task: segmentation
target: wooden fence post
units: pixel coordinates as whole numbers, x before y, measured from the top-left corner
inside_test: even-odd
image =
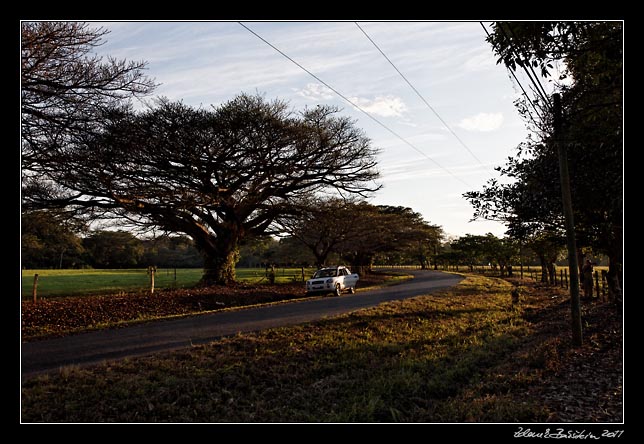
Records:
[[[154,294],[155,278],[156,266],[149,266],[148,269],[148,273],[150,277],[150,294]]]
[[[607,301],[607,288],[608,284],[607,279],[607,271],[605,270],[601,270],[602,282],[602,301],[605,302]]]
[[[599,274],[597,270],[595,270],[595,281],[596,293],[598,300],[600,297],[600,293],[599,278]]]
[[[34,275],[34,280],[33,284],[32,295],[33,303],[36,303],[37,301],[37,291],[38,279],[39,275],[37,273],[35,274]]]
[[[564,270],[565,284],[565,288],[568,289],[568,270],[566,267]]]

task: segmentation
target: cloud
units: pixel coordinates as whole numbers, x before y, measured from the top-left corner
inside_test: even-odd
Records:
[[[499,112],[500,113],[480,113],[476,115],[462,119],[458,124],[459,127],[469,131],[483,131],[481,132],[493,131],[501,127],[503,120],[503,114]]]
[[[296,94],[307,99],[319,101],[320,100],[329,100],[335,97],[334,93],[324,85],[316,83],[308,83],[304,89],[295,89]]]
[[[407,107],[401,98],[391,95],[385,96],[378,96],[371,100],[366,98],[354,97],[350,97],[349,99],[365,111],[372,114],[384,117],[400,117],[407,111]]]

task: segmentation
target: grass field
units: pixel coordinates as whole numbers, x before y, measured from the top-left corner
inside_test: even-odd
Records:
[[[32,296],[34,274],[38,274],[37,294],[39,298],[104,294],[127,292],[145,291],[150,288],[149,277],[146,269],[71,269],[69,270],[22,270],[22,300],[29,300]],[[155,288],[184,288],[194,286],[202,276],[203,270],[199,268],[185,269],[177,268],[175,277],[175,269],[158,269],[155,274]],[[254,268],[240,268],[236,270],[237,278],[240,282],[251,283],[266,281],[264,269]],[[278,268],[276,272],[276,283],[282,283],[293,282],[293,279],[301,279],[301,268]],[[305,269],[305,276],[307,280],[312,274],[314,269]]]

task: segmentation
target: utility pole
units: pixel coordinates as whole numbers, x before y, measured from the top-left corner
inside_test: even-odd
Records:
[[[579,288],[579,273],[574,223],[570,185],[570,179],[568,165],[566,144],[562,141],[562,111],[560,94],[556,93],[553,96],[554,128],[554,137],[558,152],[563,209],[565,221],[568,255],[568,260],[570,271],[571,318],[572,334],[573,345],[577,346],[581,346],[583,342]]]

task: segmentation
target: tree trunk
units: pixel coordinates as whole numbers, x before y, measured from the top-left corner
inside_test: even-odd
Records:
[[[199,284],[206,286],[211,285],[227,285],[235,282],[236,276],[235,267],[239,258],[238,250],[235,247],[235,249],[224,254],[205,256],[204,263],[204,273]]]
[[[316,259],[316,265],[318,269],[324,268],[323,267],[326,261],[326,254],[321,254],[319,253],[315,250],[313,250],[314,255]]]
[[[585,256],[582,250],[582,248],[578,248],[577,251],[577,258],[578,262],[579,276],[583,276],[583,269],[585,262]]]
[[[351,262],[350,260],[351,266],[351,271],[354,273],[358,273],[359,275],[363,275],[368,273],[371,271],[373,259],[371,255],[367,254],[362,254],[358,253],[358,254],[353,255]]]
[[[622,266],[621,260],[620,262],[618,255],[612,254],[609,258],[609,267],[607,275],[607,280],[609,300],[617,303],[622,300],[622,285],[621,280],[622,276],[621,272]]]
[[[545,258],[545,256],[541,255],[539,255],[539,259],[541,267],[541,282],[543,283],[547,283],[548,281],[548,273],[547,264]]]
[[[227,285],[235,282],[236,277],[235,268],[239,259],[239,240],[238,231],[234,230],[229,230],[225,233],[221,233],[216,237],[203,237],[194,243],[204,256],[204,273],[200,281],[200,285]]]
[[[556,272],[555,267],[555,263],[553,262],[548,262],[547,265],[548,274],[549,280],[549,284],[554,286],[555,284],[555,276]]]

